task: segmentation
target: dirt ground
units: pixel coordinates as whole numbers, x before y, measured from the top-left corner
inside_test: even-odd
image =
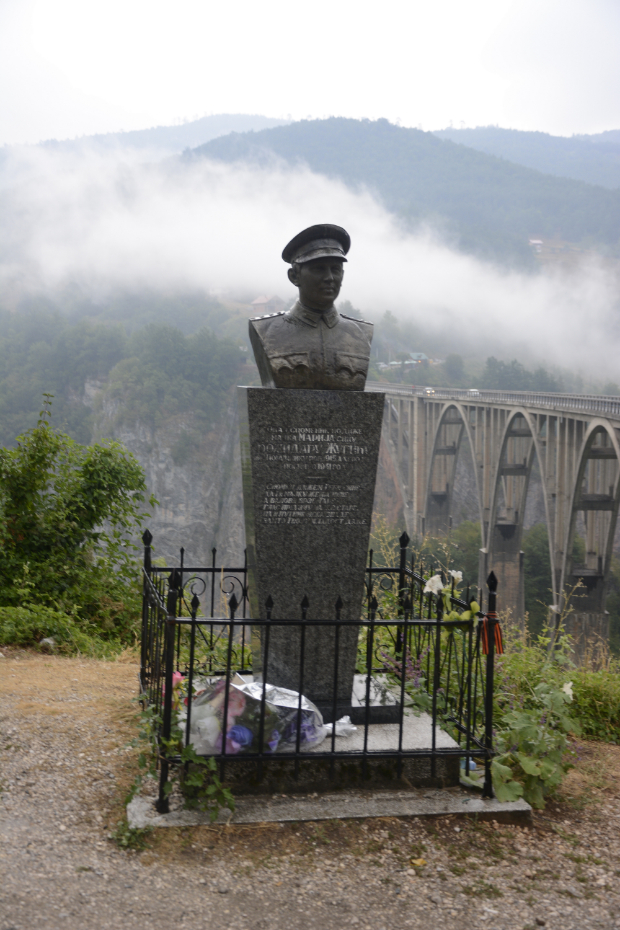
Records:
[[[147,838],[148,848],[140,852],[122,850],[110,837],[123,813],[123,798],[136,773],[135,750],[127,747],[135,732],[137,673],[134,656],[115,662],[50,657],[4,649],[0,664],[0,930],[92,930],[155,926],[212,930],[293,930],[297,928],[397,930],[408,928],[486,928],[490,930],[620,928],[620,747],[589,743],[578,744],[579,759],[557,802],[535,815],[531,829],[487,824],[454,818],[427,820],[396,818],[304,824],[201,827],[153,831]]]

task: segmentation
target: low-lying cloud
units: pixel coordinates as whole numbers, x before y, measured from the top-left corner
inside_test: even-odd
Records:
[[[347,227],[353,242],[341,296],[363,311],[369,320],[378,320],[385,310],[414,321],[421,329],[445,336],[447,351],[472,351],[567,365],[600,377],[616,377],[618,349],[618,280],[602,263],[592,262],[571,273],[530,275],[506,271],[450,249],[429,228],[410,235],[368,192],[354,193],[343,184],[301,168],[232,166],[206,161],[149,163],[137,163],[135,153],[108,155],[63,153],[32,148],[7,154],[0,179],[0,303],[15,305],[16,297],[28,293],[53,293],[71,282],[99,297],[116,289],[202,290],[213,293],[277,293],[285,299],[294,295],[279,254],[289,238],[307,225],[330,221]]]

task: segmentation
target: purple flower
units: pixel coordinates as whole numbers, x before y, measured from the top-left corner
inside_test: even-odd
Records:
[[[277,730],[273,730],[272,733],[271,740],[269,740],[268,745],[271,751],[275,752],[278,746],[280,739],[280,735]]]
[[[306,743],[311,743],[317,741],[317,731],[314,722],[314,713],[302,710],[301,714],[300,731],[300,745]],[[285,730],[284,739],[290,743],[296,741],[297,731],[297,716],[290,720]]]
[[[247,727],[237,724],[230,728],[227,734],[227,738],[232,740],[241,747],[249,746],[252,742],[253,736],[251,731]]]

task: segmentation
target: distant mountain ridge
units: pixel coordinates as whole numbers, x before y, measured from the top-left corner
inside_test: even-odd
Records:
[[[111,150],[119,148],[131,148],[161,151],[163,155],[182,152],[186,148],[199,146],[213,139],[231,132],[246,132],[266,129],[287,124],[287,121],[258,115],[234,114],[218,114],[171,126],[159,126],[146,129],[85,136],[69,140],[45,140],[39,144],[44,147],[69,150],[89,147],[102,150]]]
[[[620,129],[608,130],[601,133],[589,135],[577,135],[576,138],[588,140],[596,144],[603,144],[610,143],[614,145],[620,145]]]
[[[542,173],[419,130],[396,126],[383,119],[375,121],[332,118],[325,120],[302,121],[253,133],[231,133],[183,154],[182,160],[209,158],[229,162],[269,163],[275,157],[293,164],[306,164],[315,172],[344,181],[351,189],[369,188],[387,207],[413,227],[427,221],[440,228],[461,250],[509,264],[534,265],[528,238],[555,238],[615,249],[620,239],[620,192]]]
[[[527,132],[491,126],[468,129],[445,129],[434,133],[438,138],[445,139],[544,173],[578,180],[612,189],[620,189],[620,130],[614,130],[591,136],[558,137],[542,132]]]

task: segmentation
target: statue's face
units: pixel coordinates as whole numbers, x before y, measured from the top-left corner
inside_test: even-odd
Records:
[[[308,308],[320,311],[329,310],[338,296],[341,288],[344,272],[343,262],[335,258],[319,258],[311,261],[302,263],[289,269],[288,275],[292,283],[299,288],[300,301]]]

